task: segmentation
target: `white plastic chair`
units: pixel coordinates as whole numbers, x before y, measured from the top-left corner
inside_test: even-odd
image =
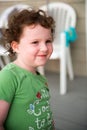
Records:
[[[70,80],[73,80],[74,79],[74,75],[73,71],[71,55],[70,50],[70,46],[67,47],[66,44],[66,35],[64,31],[68,31],[70,27],[71,27],[75,28],[76,24],[76,13],[74,9],[69,5],[65,3],[57,2],[52,2],[54,3],[49,3],[47,7],[47,5],[40,6],[42,7],[39,8],[47,12],[48,14],[49,15],[53,17],[56,23],[55,34],[55,38],[53,44],[53,52],[50,58],[50,60],[55,59],[60,59],[60,94],[66,94],[67,90],[67,70],[69,75]],[[44,70],[45,68],[44,66],[40,66],[38,69],[41,74],[45,74]]]
[[[18,5],[14,5],[10,7],[9,7],[6,9],[5,10],[1,15],[0,18],[0,28],[1,30],[4,26],[4,28],[8,28],[8,20],[9,16],[16,12],[17,11],[22,11],[20,10],[25,9],[32,8],[28,5],[24,4],[16,4]],[[0,45],[0,67],[1,69],[12,60],[10,58],[9,56],[9,52],[7,52],[7,51],[4,47],[2,42],[2,45]],[[0,39],[2,37],[0,32]]]

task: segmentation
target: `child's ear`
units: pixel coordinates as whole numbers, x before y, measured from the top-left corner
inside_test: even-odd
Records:
[[[12,41],[11,46],[14,52],[18,53],[19,52],[19,48],[18,50],[19,46],[18,42],[14,41]]]

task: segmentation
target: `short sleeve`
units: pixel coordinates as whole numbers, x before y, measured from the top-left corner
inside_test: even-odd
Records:
[[[0,71],[0,100],[4,100],[10,103],[11,103],[14,97],[16,89],[17,83],[16,84],[16,79],[15,75],[8,70],[6,70],[2,71],[4,70]]]

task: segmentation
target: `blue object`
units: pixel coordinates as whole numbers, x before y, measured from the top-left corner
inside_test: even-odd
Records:
[[[77,38],[77,33],[75,28],[71,27],[70,27],[68,31],[64,31],[66,36],[66,45],[67,47],[71,44],[70,43],[74,42]]]

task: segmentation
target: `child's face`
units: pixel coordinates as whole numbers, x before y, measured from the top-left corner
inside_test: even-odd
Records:
[[[37,26],[27,26],[23,29],[23,33],[20,39],[19,43],[17,43],[16,48],[12,48],[15,50],[13,51],[16,51],[18,55],[17,59],[19,60],[26,65],[30,67],[37,67],[41,65],[45,65],[45,64],[49,58],[53,50],[52,44],[52,40],[51,31],[50,29],[47,29],[39,25],[35,25]]]

